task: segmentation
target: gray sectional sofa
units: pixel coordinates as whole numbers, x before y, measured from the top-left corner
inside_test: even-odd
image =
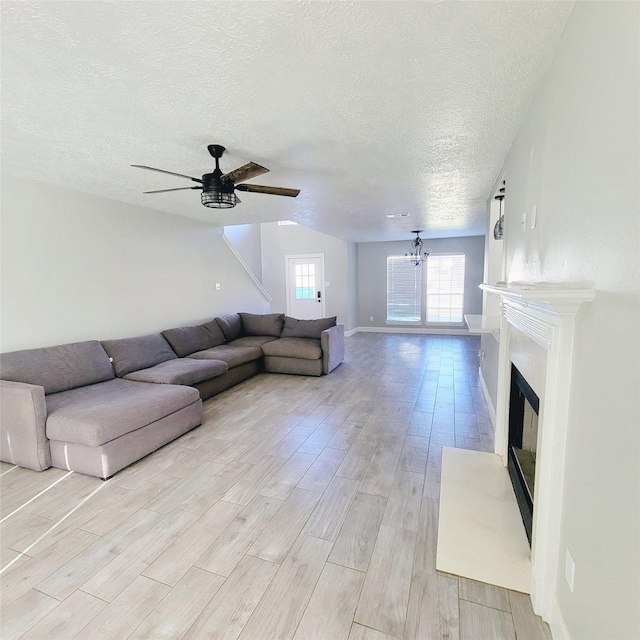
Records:
[[[92,341],[0,354],[0,460],[37,470],[52,466],[106,478],[200,424],[203,416],[202,401],[262,371],[319,376],[330,372],[344,360],[344,327],[333,318],[305,321],[274,314],[259,315],[243,313],[223,316],[203,325],[170,329],[154,335],[99,342]]]

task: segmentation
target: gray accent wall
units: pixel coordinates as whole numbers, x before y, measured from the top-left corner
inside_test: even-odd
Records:
[[[347,242],[347,273],[348,295],[348,321],[345,327],[347,331],[357,328],[357,307],[358,293],[357,288],[358,284],[357,279],[357,244],[352,242]]]
[[[359,327],[386,327],[386,281],[387,256],[402,255],[410,251],[412,236],[408,236],[407,241],[393,242],[359,243],[357,247],[357,272],[358,306],[357,317]],[[465,291],[464,314],[482,314],[482,292],[478,286],[483,282],[484,268],[484,235],[458,238],[425,239],[425,247],[430,247],[433,254],[457,252],[465,254]],[[370,322],[370,315],[375,319]]]

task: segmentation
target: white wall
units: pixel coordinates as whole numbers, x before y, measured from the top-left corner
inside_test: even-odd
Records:
[[[350,315],[349,288],[349,271],[348,242],[305,227],[301,225],[286,225],[280,226],[276,222],[261,224],[262,238],[262,263],[263,285],[272,297],[271,310],[275,312],[286,312],[286,282],[285,255],[324,253],[325,281],[331,283],[325,290],[325,315],[334,316],[348,328],[352,322]]]
[[[387,256],[394,255],[402,255],[409,251],[412,237],[402,242],[385,242],[359,243],[357,250],[358,278],[358,327],[386,327],[387,302],[386,298]],[[482,310],[482,292],[478,286],[483,281],[484,269],[484,236],[471,236],[473,237],[425,239],[425,249],[430,248],[433,254],[452,252],[465,253],[465,267],[464,314],[480,314]],[[373,321],[368,320],[373,315]]]
[[[224,226],[224,233],[250,269],[259,281],[262,281],[262,249],[261,224],[241,224],[241,225]]]
[[[508,281],[586,283],[596,288],[596,300],[582,309],[577,320],[573,387],[571,391],[560,558],[568,548],[576,563],[574,592],[570,591],[564,577],[564,562],[557,578],[557,602],[571,639],[639,639],[640,565],[640,410],[640,308],[639,81],[639,3],[587,2],[576,4],[557,52],[511,148],[504,167],[507,184],[505,227],[505,269]],[[539,211],[536,229],[521,229],[522,212],[530,214],[534,203]]]
[[[503,271],[503,256],[504,240],[495,240],[494,235],[494,228],[501,215],[500,203],[492,198],[501,186],[502,178],[497,181],[497,188],[487,203],[487,218],[484,271],[484,282],[493,284],[504,279]],[[494,411],[497,403],[497,388],[499,336],[484,333],[481,337],[481,350],[484,355],[480,365],[482,373],[491,401]],[[483,292],[483,305],[482,314],[489,316],[500,316],[500,304],[498,296],[493,295]]]
[[[221,238],[221,229],[197,221],[13,177],[3,175],[1,199],[2,247],[1,350],[6,351],[45,346],[74,341],[126,337],[159,331],[167,328],[209,320],[216,315],[233,311],[266,312],[266,304],[245,272]],[[214,281],[221,282],[221,291],[214,291]]]

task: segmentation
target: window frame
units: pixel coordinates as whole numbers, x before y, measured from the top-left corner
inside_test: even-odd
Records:
[[[427,265],[422,267],[428,269],[428,263],[429,259],[451,257],[462,257],[462,290],[461,321],[429,321],[428,318],[429,313],[428,302],[429,295],[428,290],[429,283],[428,272],[424,277],[425,284],[423,315],[424,324],[428,326],[439,327],[459,327],[465,325],[464,317],[465,297],[466,263],[466,253],[458,251],[442,252],[430,254],[427,259]],[[449,296],[460,295],[456,293],[450,293]]]
[[[451,256],[460,256],[463,260],[462,297],[461,321],[446,321],[442,322],[436,321],[428,321],[428,285],[429,281],[428,276],[428,265],[424,262],[418,267],[409,262],[406,263],[413,268],[421,270],[420,307],[420,320],[389,320],[389,259],[393,258],[405,260],[404,254],[400,255],[394,254],[387,255],[386,270],[386,302],[387,310],[385,324],[391,326],[396,326],[446,328],[457,328],[465,326],[464,315],[465,300],[466,262],[466,253],[458,251],[453,251],[449,252],[444,252],[432,253],[428,256],[427,261],[431,258],[435,258]]]
[[[420,273],[420,286],[419,290],[420,298],[418,307],[419,307],[420,318],[417,320],[403,320],[399,319],[393,320],[389,320],[389,270],[390,260],[397,260],[398,263],[407,265],[407,268],[418,269],[413,264],[407,261],[404,255],[398,255],[395,254],[386,256],[386,324],[400,326],[422,326],[424,315],[424,302],[423,298],[424,294],[424,273]]]

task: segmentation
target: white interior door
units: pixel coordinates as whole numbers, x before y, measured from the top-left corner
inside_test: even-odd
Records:
[[[325,317],[324,290],[324,254],[309,254],[307,255],[286,256],[285,260],[287,295],[287,315],[299,319],[313,319]]]

